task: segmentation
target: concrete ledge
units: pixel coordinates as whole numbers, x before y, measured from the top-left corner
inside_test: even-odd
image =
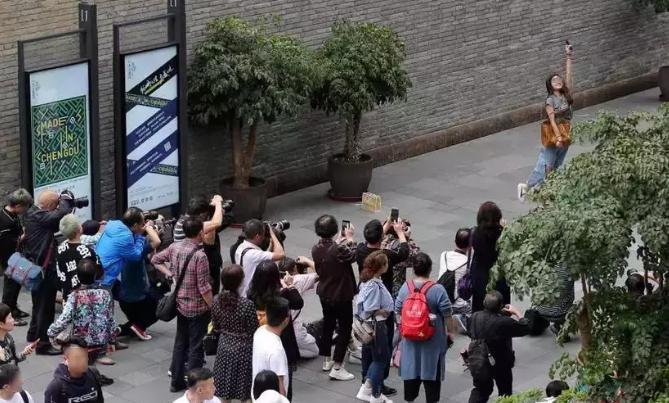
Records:
[[[375,165],[379,166],[482,137],[519,126],[541,120],[542,104],[535,104],[507,112],[491,117],[448,128],[393,144],[366,151],[375,158]],[[595,88],[575,93],[574,107],[578,109],[597,104],[637,92],[643,91],[657,86],[657,73],[651,73],[645,75],[608,84]],[[297,173],[284,174],[267,178],[268,192],[270,197],[327,181],[327,164],[325,160],[322,165],[314,166],[307,170]]]

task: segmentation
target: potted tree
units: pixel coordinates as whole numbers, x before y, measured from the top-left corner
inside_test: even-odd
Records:
[[[189,77],[189,112],[191,120],[196,124],[214,127],[224,127],[231,137],[232,151],[232,177],[221,181],[221,194],[236,201],[235,215],[237,223],[252,218],[261,218],[264,212],[267,196],[266,183],[262,178],[251,177],[259,123],[273,123],[282,115],[293,116],[309,98],[313,78],[312,69],[312,54],[300,41],[287,35],[272,33],[266,20],[260,20],[253,24],[236,17],[216,18],[207,26],[204,39],[195,49]]]
[[[362,153],[359,134],[362,115],[378,106],[400,99],[406,99],[407,91],[411,86],[411,82],[403,65],[405,60],[405,45],[399,35],[390,28],[373,23],[356,23],[346,20],[340,20],[333,25],[331,35],[317,52],[316,56],[319,67],[319,80],[312,94],[312,107],[330,113],[337,113],[345,128],[345,140],[342,152],[331,156],[328,161],[328,170],[332,188],[330,194],[333,198],[347,200],[360,200],[362,193],[367,191],[371,179],[374,162],[370,155]]]

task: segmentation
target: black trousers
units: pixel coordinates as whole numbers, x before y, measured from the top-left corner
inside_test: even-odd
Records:
[[[332,338],[335,328],[339,329],[336,341],[333,359],[337,363],[342,363],[344,359],[349,341],[352,328],[353,312],[352,301],[342,302],[331,302],[325,299],[320,298],[324,318],[323,321],[323,333],[319,345],[319,355],[329,357],[332,352]]]
[[[512,367],[496,365],[492,367],[492,377],[484,378],[473,377],[473,383],[474,387],[471,392],[469,400],[469,403],[486,403],[493,391],[493,381],[497,386],[499,396],[507,396],[512,395],[512,381],[513,383]]]
[[[13,280],[7,275],[4,275],[3,293],[2,298],[2,303],[8,305],[12,312],[17,310],[17,304],[20,291],[21,285]]]
[[[185,317],[181,313],[177,313],[177,328],[176,332],[171,365],[171,371],[172,375],[171,382],[172,386],[179,387],[185,387],[185,369],[187,364],[189,369],[201,368],[204,363],[204,356],[203,339],[207,332],[207,328],[210,321],[210,313],[208,312],[192,318]]]
[[[45,348],[50,345],[47,333],[48,327],[54,322],[55,316],[55,306],[56,296],[59,286],[57,275],[54,267],[49,267],[45,272],[45,276],[39,287],[35,290],[31,292],[32,300],[32,310],[31,319],[27,335],[27,341],[31,343],[40,338],[37,348]]]
[[[126,316],[129,322],[121,326],[122,330],[122,334],[131,334],[130,326],[134,324],[145,330],[155,323],[156,323],[158,319],[155,314],[157,305],[157,301],[148,295],[145,299],[137,302],[129,302],[119,301],[120,308]]]
[[[421,384],[423,384],[425,391],[425,403],[436,403],[440,401],[441,378],[441,364],[440,360],[437,364],[437,369],[436,380],[426,380],[418,379],[404,380],[404,399],[408,402],[413,402],[418,396]]]
[[[218,295],[220,291],[221,283],[221,267],[219,266],[214,266],[210,265],[209,268],[211,278],[212,294],[214,296]]]

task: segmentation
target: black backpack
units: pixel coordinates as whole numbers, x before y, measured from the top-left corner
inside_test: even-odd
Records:
[[[474,315],[471,319],[469,326],[469,334],[472,339],[467,350],[467,360],[466,364],[474,378],[490,379],[492,376],[492,367],[494,364],[494,358],[492,363],[488,345],[484,339],[478,334],[478,329],[480,321],[477,317],[479,315]]]
[[[466,267],[468,263],[468,261],[462,265],[456,268],[455,270],[451,271],[447,269],[439,278],[436,283],[443,286],[446,291],[452,305],[455,301],[455,286],[456,288],[455,279],[455,273],[459,270]]]

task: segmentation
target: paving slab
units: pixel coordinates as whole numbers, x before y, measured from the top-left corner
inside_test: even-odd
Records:
[[[533,206],[518,202],[515,197],[516,184],[526,179],[535,163],[539,147],[538,123],[533,123],[381,167],[375,170],[370,190],[383,198],[383,211],[378,213],[362,211],[359,204],[335,202],[325,198],[329,184],[321,184],[270,199],[267,206],[267,219],[289,219],[293,225],[287,232],[286,250],[290,256],[309,255],[316,238],[313,232],[313,222],[319,214],[330,213],[341,219],[349,219],[360,232],[365,223],[374,218],[383,219],[392,206],[400,209],[400,215],[411,218],[414,237],[421,249],[430,254],[435,262],[443,250],[452,248],[452,240],[457,228],[474,225],[477,207],[486,200],[496,201],[509,220],[526,213]],[[99,368],[101,372],[115,379],[116,384],[104,388],[106,402],[170,403],[180,395],[169,393],[169,379],[167,375],[176,323],[159,323],[152,328],[153,341],[132,341],[129,349],[114,354],[117,365]],[[563,348],[556,345],[552,336],[546,334],[540,337],[519,339],[514,342],[517,360],[514,376],[516,391],[532,387],[543,388],[548,381],[548,368],[565,351],[573,353],[579,348],[577,338]],[[303,362],[295,374],[294,403],[331,402],[352,403],[359,386],[360,366],[351,364],[347,367],[358,378],[351,382],[332,382],[320,369],[321,362],[317,359]],[[442,386],[442,402],[467,402],[472,379],[463,369],[458,353],[467,343],[466,337],[460,335],[447,354],[446,379]],[[658,89],[651,89],[575,112],[575,121],[593,118],[599,111],[606,110],[622,114],[632,111],[654,112],[658,107]],[[43,403],[43,392],[60,357],[32,357],[20,364],[25,380],[25,386],[38,403]],[[316,320],[322,316],[319,302],[315,295],[306,295],[302,316],[305,321]],[[228,249],[240,233],[238,229],[228,229],[222,233],[223,258],[229,257]],[[24,346],[26,327],[13,332],[19,347]],[[401,381],[393,369],[388,383],[401,390]],[[19,304],[29,311],[29,294],[23,292]],[[575,145],[570,151],[570,157],[588,148]],[[523,308],[527,308],[527,301],[513,301]],[[117,309],[117,320],[124,322],[123,314]],[[207,357],[207,366],[213,365],[214,357]],[[404,401],[401,394],[393,400]],[[423,394],[416,401],[424,401]]]

